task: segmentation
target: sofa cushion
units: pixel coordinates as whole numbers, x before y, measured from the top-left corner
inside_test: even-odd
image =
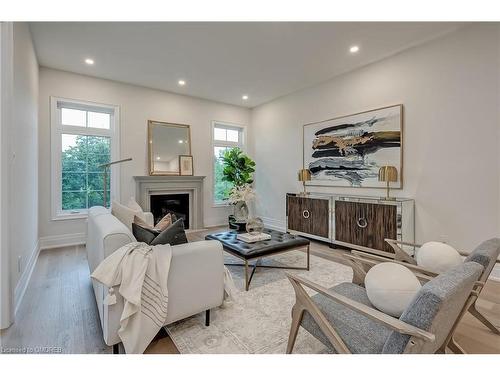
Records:
[[[384,326],[344,306],[321,294],[316,294],[312,298],[347,346],[352,353],[366,354],[371,353],[380,353],[387,339],[392,331]],[[343,283],[329,289],[337,293],[368,306],[373,307],[368,298],[365,289],[358,285],[351,283]],[[310,314],[306,311],[300,325],[327,346],[333,350],[333,348],[330,342],[321,330]]]
[[[115,201],[113,201],[111,207],[111,211],[112,215],[122,222],[129,230],[132,230],[132,224],[134,220],[134,216],[142,216],[142,211],[134,210],[130,208]]]

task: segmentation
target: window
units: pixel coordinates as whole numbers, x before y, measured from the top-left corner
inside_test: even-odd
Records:
[[[244,149],[244,127],[232,124],[217,122],[213,122],[213,148],[214,156],[213,179],[214,183],[213,198],[214,205],[227,205],[228,194],[232,187],[230,183],[222,180],[223,176],[223,170],[222,157],[225,151],[232,148],[237,147]]]
[[[117,158],[118,154],[117,120],[118,116],[118,107],[57,98],[51,98],[52,146],[52,205],[53,219],[76,218],[85,216],[89,207],[104,204],[104,170],[98,166]],[[111,169],[108,175],[106,190],[108,207],[112,198],[117,195],[117,176],[115,170]]]

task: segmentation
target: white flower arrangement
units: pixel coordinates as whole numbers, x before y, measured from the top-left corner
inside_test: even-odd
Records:
[[[256,199],[256,195],[255,191],[250,184],[246,184],[241,186],[236,186],[232,188],[229,194],[229,203],[234,204],[243,201],[248,204],[250,202]]]

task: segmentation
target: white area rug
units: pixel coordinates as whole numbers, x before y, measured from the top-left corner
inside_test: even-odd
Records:
[[[233,302],[225,303],[222,307],[211,310],[211,322],[209,328],[204,325],[204,313],[183,320],[168,326],[167,331],[181,354],[264,354],[285,354],[291,321],[291,309],[295,301],[294,291],[283,270],[258,268],[253,278],[248,293],[243,290],[243,267],[228,267],[240,292]],[[287,271],[302,276],[326,287],[331,287],[340,283],[352,281],[352,271],[350,267],[312,255],[310,271],[292,270]],[[304,329],[300,329],[294,349],[294,353],[327,353],[328,349]],[[263,264],[300,266],[305,265],[306,254],[297,250],[263,259]],[[236,258],[226,255],[225,259],[226,263],[239,263]]]

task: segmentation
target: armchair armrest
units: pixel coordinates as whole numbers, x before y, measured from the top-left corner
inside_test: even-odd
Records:
[[[419,280],[427,282],[431,280],[439,274],[428,270],[421,267],[398,261],[392,259],[388,259],[370,254],[365,253],[356,251],[351,251],[352,255],[348,254],[343,254],[343,257],[349,259],[354,263],[358,263],[365,264],[371,266],[384,262],[389,262],[399,264],[411,270]],[[486,284],[482,281],[476,281],[474,284],[475,291],[474,289],[471,294],[478,295],[479,290]]]
[[[286,273],[287,277],[297,283],[305,286],[343,305],[348,308],[353,310],[391,329],[400,333],[409,335],[426,341],[435,342],[435,335],[431,333],[397,319],[382,312],[327,289],[320,285],[296,275]]]
[[[410,264],[405,262],[393,259],[390,259],[375,255],[361,252],[354,250],[350,253],[358,259],[363,258],[369,259],[378,263],[385,262],[389,262],[399,264],[404,266],[415,272],[421,273],[421,274],[429,276],[432,278],[437,276],[438,274],[419,266],[414,264]],[[348,256],[348,254],[344,254],[344,256]]]
[[[411,242],[400,241],[392,239],[387,239],[387,238],[383,240],[388,243],[395,251],[398,250],[404,251],[397,245],[404,245],[411,246],[417,248],[423,247],[422,246],[422,244],[410,243]],[[467,256],[470,254],[462,250],[457,250],[457,252],[462,256]]]

